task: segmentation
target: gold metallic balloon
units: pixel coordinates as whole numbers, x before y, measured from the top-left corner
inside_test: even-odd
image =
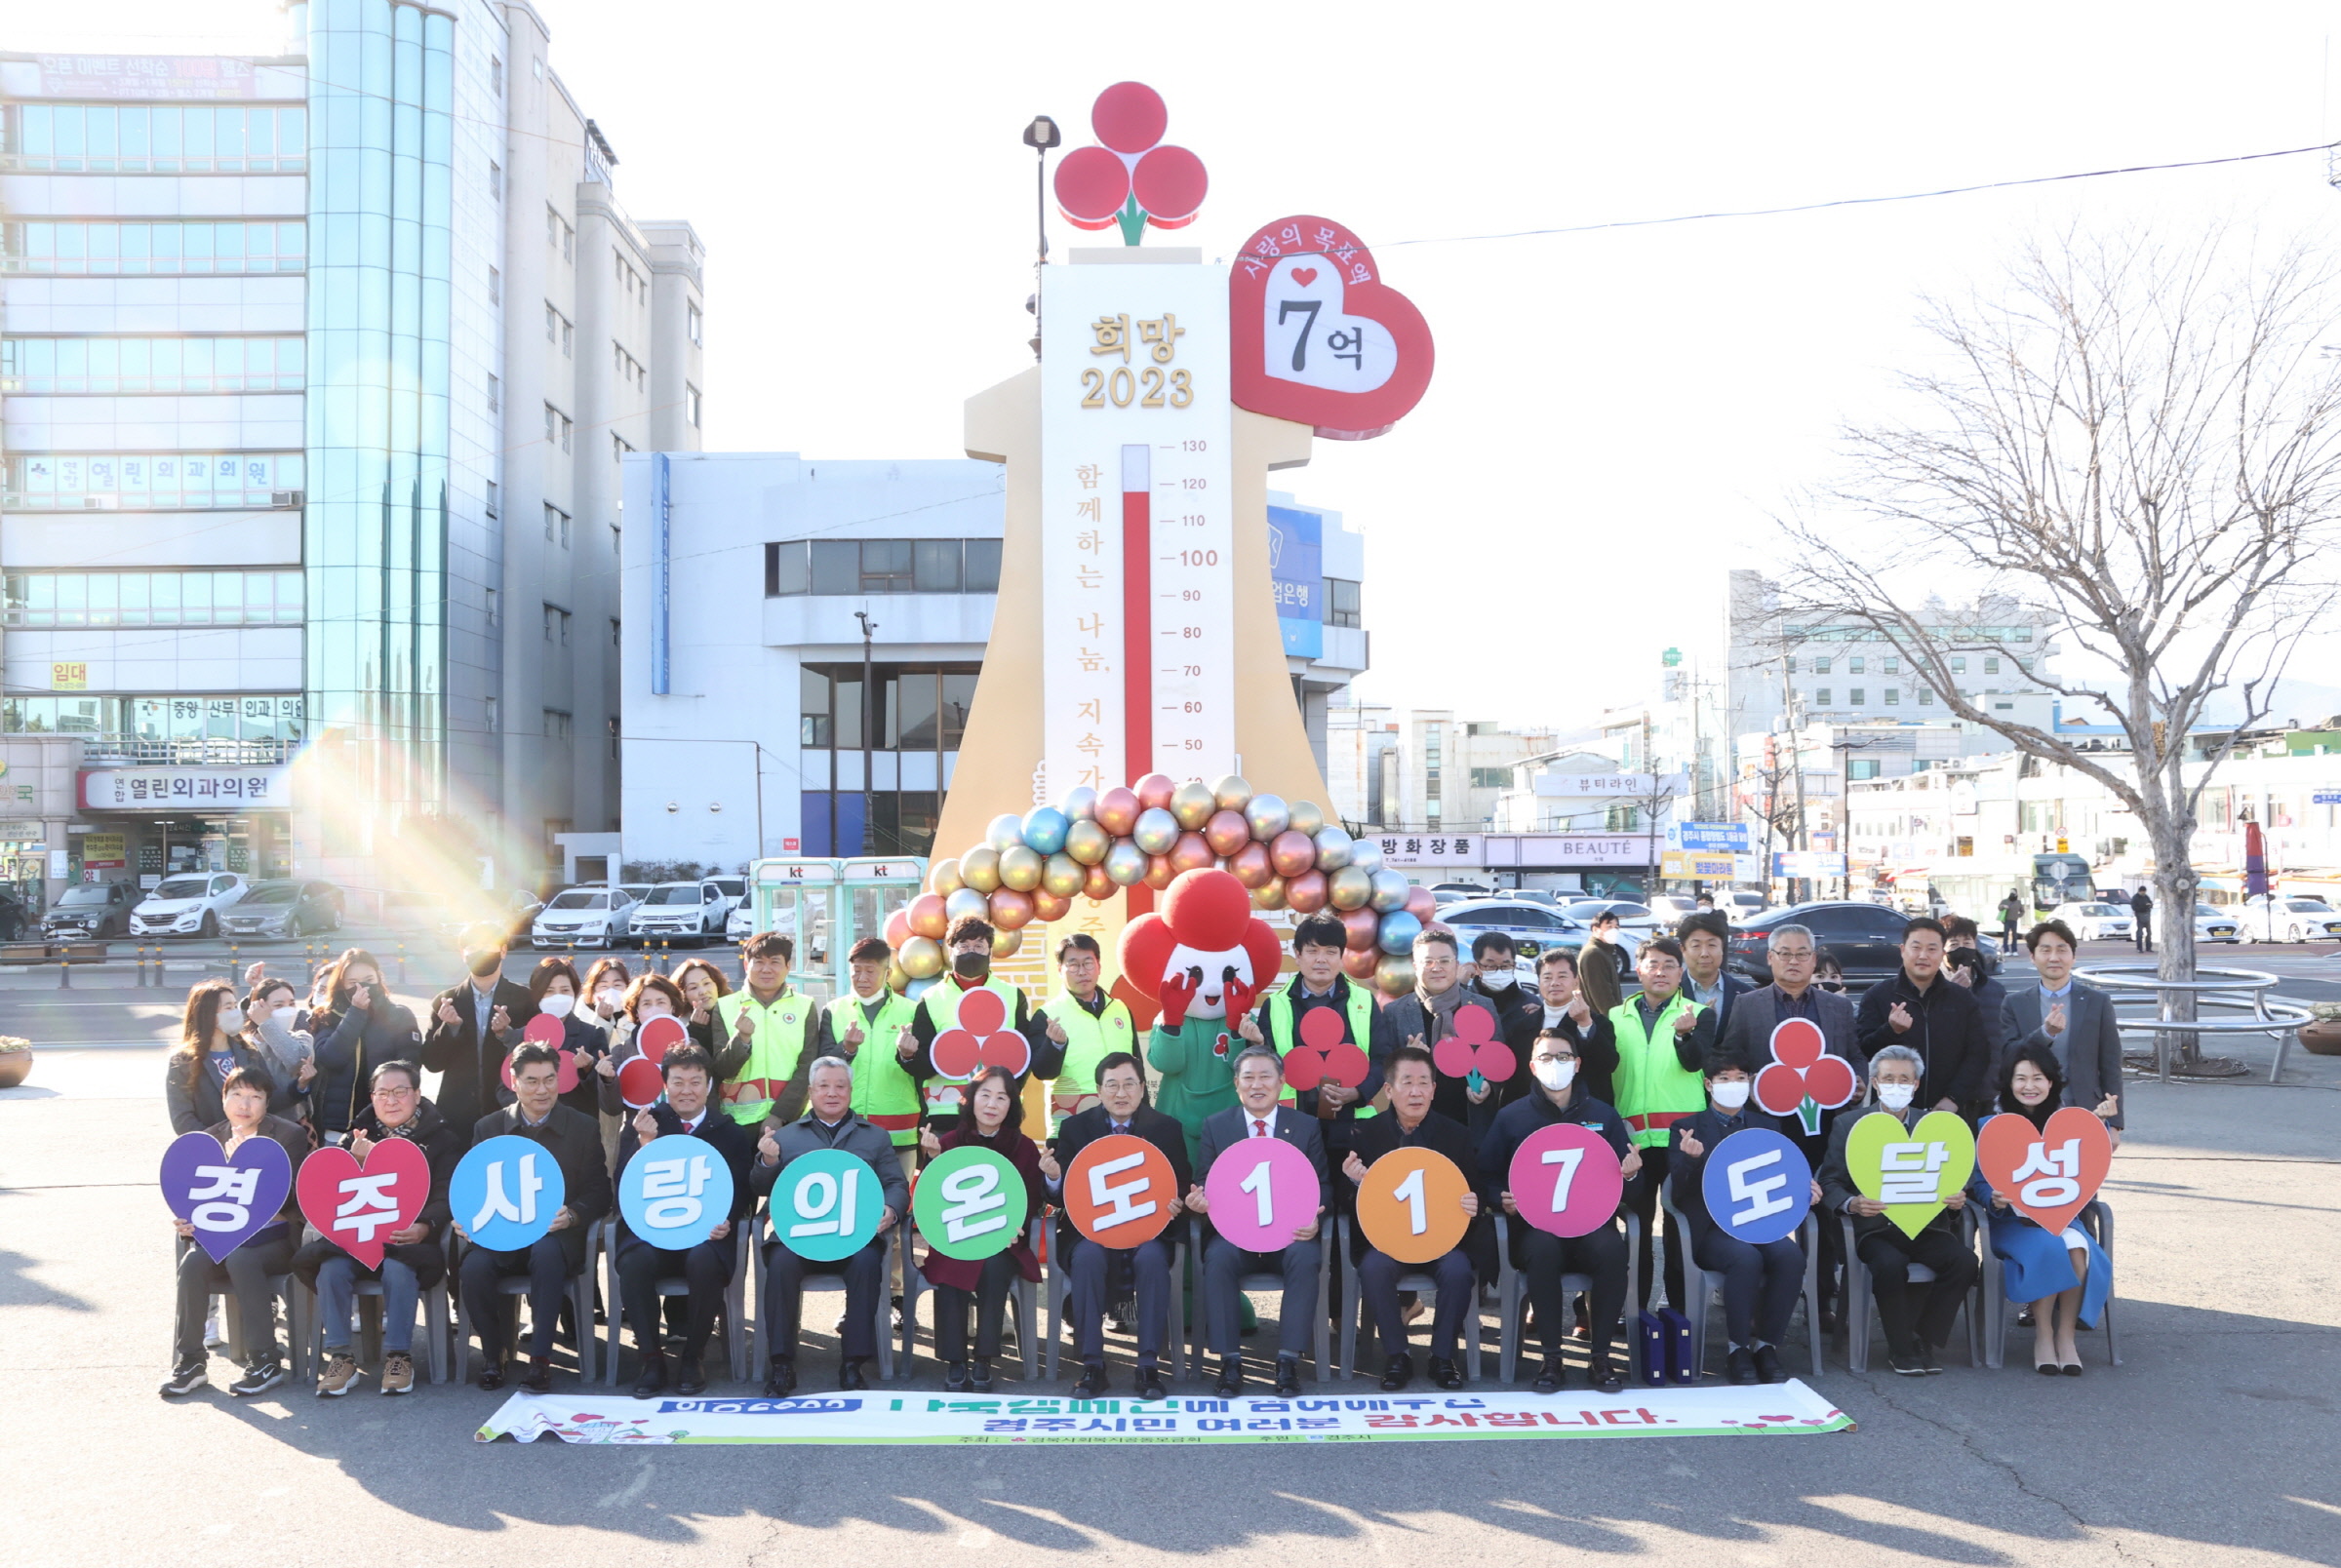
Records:
[[[1314,869],[1317,849],[1308,836],[1295,829],[1289,829],[1273,838],[1268,846],[1272,864],[1280,877],[1289,878],[1300,875]]]
[[[1329,881],[1329,898],[1333,908],[1340,911],[1350,911],[1365,907],[1371,899],[1373,888],[1371,876],[1352,865],[1334,873]]]
[[[1289,907],[1297,913],[1312,914],[1324,909],[1329,899],[1329,889],[1327,877],[1323,872],[1312,870],[1286,880],[1286,897]]]
[[[1024,891],[1004,887],[990,895],[990,921],[1000,930],[1016,931],[1033,920],[1035,912],[1031,897]]]
[[[1092,902],[1101,902],[1115,895],[1119,890],[1118,885],[1108,874],[1104,866],[1100,864],[1088,867],[1081,894]]]
[[[929,882],[931,890],[945,897],[966,885],[961,869],[961,862],[955,857],[947,857],[933,863],[930,870]]]
[[[1251,842],[1249,827],[1240,811],[1221,807],[1211,815],[1203,827],[1203,837],[1218,856],[1232,858]]]
[[[1229,870],[1247,889],[1258,889],[1277,878],[1266,844],[1249,842],[1230,858]]]
[[[1256,841],[1264,843],[1271,841],[1290,827],[1289,810],[1281,798],[1271,794],[1253,796],[1243,809],[1251,837]]]
[[[1069,897],[1080,891],[1086,877],[1086,867],[1067,853],[1060,852],[1048,856],[1039,884],[1051,894],[1060,899]]]
[[[1143,879],[1145,884],[1159,891],[1168,888],[1177,874],[1167,855],[1155,855],[1149,857],[1147,869]]]
[[[1293,803],[1290,808],[1290,827],[1312,837],[1327,825],[1323,808],[1313,802],[1302,801]]]
[[[1103,863],[1103,869],[1116,886],[1127,887],[1140,883],[1145,878],[1148,867],[1148,855],[1128,839],[1116,843]]]
[[[1167,855],[1175,873],[1210,868],[1215,864],[1217,857],[1201,833],[1190,832],[1180,835]]]
[[[1176,818],[1169,809],[1157,806],[1149,808],[1140,815],[1131,836],[1137,847],[1150,856],[1166,855],[1179,836],[1180,829]]]
[[[1071,909],[1071,895],[1052,893],[1046,884],[1030,895],[1033,901],[1036,919],[1044,922],[1051,922],[1065,919]]]
[[[914,898],[907,907],[907,921],[912,934],[940,940],[947,932],[949,917],[946,912],[946,898],[938,893],[929,892]]]
[[[897,993],[905,991],[912,978],[897,960],[889,962],[888,988]]]
[[[1183,830],[1194,831],[1202,829],[1217,808],[1211,788],[1198,780],[1179,785],[1174,792],[1170,808]]]
[[[1133,790],[1119,786],[1107,791],[1099,797],[1094,817],[1095,823],[1115,839],[1129,838],[1143,807]]]
[[[1023,943],[1023,932],[1019,929],[1013,929],[1003,926],[995,929],[991,951],[994,959],[1008,959],[1016,955]]]
[[[1115,837],[1094,820],[1076,820],[1069,829],[1063,852],[1085,867],[1101,864],[1112,845]]]
[[[989,900],[987,895],[971,887],[953,893],[946,901],[947,929],[949,924],[966,918],[989,919]]]
[[[1287,907],[1287,888],[1282,879],[1272,879],[1269,882],[1250,890],[1250,896],[1253,909],[1263,911],[1275,911]]]
[[[1160,772],[1151,772],[1138,779],[1133,787],[1142,809],[1167,808],[1175,795],[1177,783],[1168,775]]]
[[[1400,997],[1413,990],[1416,982],[1414,967],[1410,957],[1383,955],[1374,969],[1374,984],[1383,996],[1394,998]]]
[[[933,978],[940,975],[946,966],[946,956],[940,943],[931,938],[915,937],[906,942],[897,957],[897,962],[905,974],[913,980]]]
[[[1001,852],[999,867],[999,876],[1003,889],[1027,893],[1040,885],[1047,865],[1044,857],[1028,846],[1017,844]]]
[[[967,851],[961,858],[961,872],[966,887],[986,896],[1001,885],[1000,869],[1000,852],[987,845],[980,845]]]
[[[1242,776],[1231,774],[1222,777],[1211,786],[1215,805],[1220,809],[1231,810],[1241,813],[1249,803],[1251,793],[1250,785]]]

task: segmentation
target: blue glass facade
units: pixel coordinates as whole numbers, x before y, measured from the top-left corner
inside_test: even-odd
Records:
[[[387,0],[313,0],[309,6],[310,142],[306,436],[308,471],[303,558],[307,588],[306,680],[311,735],[358,739],[360,765],[380,769],[364,792],[390,818],[437,808],[446,796],[446,563],[450,506],[450,374],[451,207],[455,22],[446,16]]]

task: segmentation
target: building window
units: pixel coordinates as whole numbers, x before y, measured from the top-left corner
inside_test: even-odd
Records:
[[[487,375],[487,412],[495,412],[500,411],[500,378],[492,372]]]
[[[995,538],[972,538],[965,542],[964,591],[971,593],[997,593],[1000,579],[1002,540]]]
[[[494,588],[486,588],[485,593],[486,625],[493,630],[499,624],[499,592]]]
[[[113,104],[24,104],[8,106],[0,153],[0,169],[66,173],[123,174],[296,173],[306,170],[306,107],[203,103]]]
[[[1917,698],[1918,704],[1924,706],[1932,706],[1934,701],[1934,695],[1931,688],[1923,687],[1918,690]]]
[[[1996,657],[1987,657],[1984,661],[1984,673],[1988,675],[1999,674],[2001,661]]]
[[[1826,676],[1831,673],[1831,660],[1826,657],[1816,657],[1811,660],[1813,675]]]
[[[29,454],[8,457],[0,505],[19,510],[74,509],[109,510],[259,508],[301,504],[305,461],[300,453],[233,452],[216,453],[138,453]]]
[[[849,540],[778,541],[765,545],[765,590],[768,597],[898,593],[997,593],[1001,541],[994,539],[892,539]]]
[[[558,442],[561,451],[570,451],[574,425],[570,418],[548,403],[544,407],[545,424],[545,438],[548,444]]]
[[[694,429],[701,427],[701,398],[698,389],[686,384],[685,407],[687,421]]]
[[[565,357],[572,357],[574,347],[574,326],[548,301],[545,308],[546,318],[546,334],[548,343],[557,342]]]
[[[626,441],[613,432],[612,439],[613,461],[622,463],[622,457],[635,450]]]
[[[0,579],[0,625],[24,628],[300,625],[304,618],[304,577],[300,571],[196,571],[157,572],[10,572]]]
[[[486,492],[485,513],[488,518],[495,519],[498,517],[499,488],[497,481],[486,481]]]
[[[1833,705],[1831,689],[1826,687],[1816,688],[1813,694],[1813,699],[1816,707],[1827,708]]]
[[[1865,660],[1863,656],[1855,655],[1848,657],[1848,672],[1856,675],[1865,673]]]
[[[694,345],[703,346],[703,312],[695,302],[687,302],[687,336]]]
[[[1848,695],[1849,706],[1858,707],[1866,704],[1866,694],[1865,689],[1856,687],[1849,690]]]
[[[622,553],[622,535],[620,526],[612,523],[610,529],[614,559],[619,557]]]
[[[573,731],[573,716],[569,713],[545,708],[542,712],[542,732],[544,737],[565,740],[571,738]]]
[[[492,304],[500,304],[501,299],[500,285],[500,271],[491,265],[489,269],[489,297]]]
[[[558,248],[565,261],[574,261],[574,228],[554,208],[547,207],[547,233],[548,247]]]
[[[486,732],[492,735],[500,733],[499,713],[499,699],[492,695],[484,699],[484,716]]]
[[[502,171],[500,165],[492,160],[490,164],[490,176],[489,182],[493,201],[501,201],[503,193]]]
[[[571,612],[550,604],[544,604],[543,608],[543,632],[545,641],[567,647],[570,641]]]
[[[0,223],[0,271],[34,274],[101,275],[298,273],[306,267],[304,221],[127,221],[69,219]]]
[[[571,541],[571,515],[547,503],[544,507],[545,539],[557,542],[563,549],[569,548]]]
[[[1470,770],[1472,787],[1476,789],[1504,789],[1511,783],[1510,769],[1501,767],[1475,767]]]
[[[621,646],[621,621],[614,616],[610,621],[610,634],[611,646],[615,647]]]
[[[1885,692],[1884,700],[1885,705],[1890,706],[1899,705],[1900,701],[1899,687],[1887,687]]]
[[[1355,628],[1362,626],[1361,585],[1357,582],[1341,579],[1326,578],[1324,582],[1326,597],[1325,625]]]
[[[1875,759],[1848,759],[1847,767],[1847,778],[1854,781],[1874,779],[1880,776],[1881,763]]]
[[[301,337],[12,337],[0,340],[0,392],[47,395],[300,391],[305,384],[305,346]]]
[[[1639,832],[1640,820],[1640,808],[1634,804],[1622,805],[1611,805],[1606,808],[1606,830],[1612,832]]]
[[[504,89],[503,64],[499,57],[491,56],[491,69],[492,91],[496,97],[501,97]]]
[[[619,716],[612,715],[606,720],[606,728],[610,743],[612,761],[620,759],[621,725]]]

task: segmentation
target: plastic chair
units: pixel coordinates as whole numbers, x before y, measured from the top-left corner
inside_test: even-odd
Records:
[[[1984,1324],[1984,1365],[1996,1369],[2004,1366],[2008,1304],[2004,1296],[2004,1266],[1998,1254],[1990,1248],[1988,1233],[1984,1238],[1981,1284]],[[2076,1221],[2096,1239],[2110,1266],[2114,1259],[2112,1212],[2102,1197],[2087,1204]],[[2109,1365],[2122,1365],[2115,1323],[2115,1299],[2110,1284],[2097,1328],[2104,1334]]]
[[[1342,1378],[1357,1377],[1356,1345],[1362,1336],[1370,1342],[1374,1332],[1361,1292],[1352,1250],[1353,1217],[1344,1213],[1338,1223],[1343,1294],[1341,1334],[1337,1365]],[[1473,1310],[1467,1314],[1463,1334],[1468,1378],[1476,1383],[1482,1376],[1480,1288],[1476,1275],[1472,1287]],[[1400,1275],[1396,1288],[1402,1292],[1430,1293],[1439,1288],[1433,1274],[1415,1270]]]
[[[588,1384],[594,1380],[597,1349],[593,1323],[595,1285],[605,1230],[615,1222],[605,1219],[587,1228],[585,1255],[576,1274],[573,1275],[567,1290],[576,1325],[576,1357],[580,1380]],[[456,1299],[454,1370],[457,1381],[469,1379],[472,1336],[462,1306],[457,1255],[452,1259],[448,1285]],[[527,1297],[531,1282],[525,1274],[499,1279],[497,1293],[509,1297]],[[613,1316],[616,1315],[615,1302],[611,1303]]]
[[[1846,1307],[1843,1318],[1847,1339],[1847,1366],[1854,1372],[1867,1372],[1871,1327],[1875,1310],[1869,1272],[1857,1255],[1851,1217],[1842,1219],[1845,1239]],[[1964,1303],[1970,1366],[1984,1366],[1980,1327],[1982,1275],[1979,1270],[1977,1285],[1967,1292]],[[1972,1249],[1977,1230],[1971,1207],[1960,1211],[1963,1240]],[[1931,1282],[1935,1276],[1929,1268],[1913,1263],[1907,1274],[1911,1283]]]
[[[1010,1284],[1005,1329],[1015,1338],[1022,1364],[1024,1381],[1035,1381],[1042,1364],[1042,1352],[1037,1326],[1040,1288],[1017,1274]],[[914,1353],[918,1299],[935,1290],[914,1264],[906,1272],[903,1309],[902,1354],[906,1374]],[[1046,1246],[1044,1227],[1052,1223],[1046,1212],[1032,1221],[1026,1236],[1027,1245],[1044,1261],[1044,1285],[1049,1274],[1046,1261],[1053,1251]],[[1054,1375],[1054,1347],[1052,1340],[1047,1352],[1051,1378]],[[1052,1314],[1052,1329],[1061,1313]],[[910,1234],[917,1235],[914,1224]]]
[[[750,1350],[745,1305],[749,1256],[749,1235],[755,1224],[752,1215],[734,1223],[733,1233],[735,1248],[732,1276],[722,1296],[717,1319],[725,1340],[731,1375],[737,1382],[749,1377]],[[609,1304],[604,1386],[615,1387],[620,1378],[622,1313],[615,1220],[607,1220],[604,1296]],[[655,1282],[658,1298],[689,1297],[690,1281],[683,1275],[664,1275]]]
[[[1684,1261],[1686,1290],[1693,1299],[1686,1305],[1692,1327],[1694,1377],[1703,1376],[1708,1322],[1711,1306],[1722,1297],[1725,1275],[1699,1268],[1688,1243],[1689,1232],[1672,1198],[1672,1175],[1662,1185],[1662,1201],[1668,1220],[1669,1240],[1679,1235],[1685,1238]],[[1823,1342],[1818,1276],[1818,1220],[1810,1210],[1799,1230],[1799,1240],[1805,1258],[1802,1298],[1805,1307],[1812,1375],[1819,1377],[1823,1367]]]
[[[1319,1238],[1318,1309],[1314,1314],[1312,1352],[1317,1382],[1327,1383],[1333,1374],[1330,1319],[1326,1308],[1330,1260],[1329,1249],[1338,1238],[1332,1231],[1321,1225]],[[1200,1377],[1205,1365],[1208,1313],[1199,1310],[1191,1322],[1181,1325],[1187,1336],[1187,1364]],[[1282,1274],[1262,1272],[1239,1276],[1239,1292],[1273,1291],[1281,1298],[1285,1283]],[[1189,1216],[1189,1253],[1198,1260],[1196,1287],[1199,1294],[1204,1286],[1200,1263],[1206,1246],[1202,1228],[1209,1222],[1202,1216]],[[1174,1275],[1174,1290],[1179,1276]]]
[[[289,1375],[297,1381],[310,1376],[308,1313],[304,1311],[297,1275],[287,1273],[267,1276],[267,1289],[283,1304],[287,1324],[287,1354]],[[229,1349],[229,1356],[239,1367],[251,1364],[243,1339],[239,1314],[233,1309],[234,1291],[223,1286],[212,1293],[221,1304],[221,1318]]]
[[[1071,1288],[1068,1248],[1060,1247],[1064,1232],[1054,1229],[1049,1234],[1050,1247],[1044,1259],[1044,1286],[1048,1299],[1048,1326],[1045,1343],[1044,1380],[1056,1381]],[[1188,1342],[1187,1297],[1184,1269],[1188,1250],[1179,1229],[1170,1226],[1162,1234],[1171,1241],[1169,1358],[1169,1375],[1172,1381],[1182,1376],[1186,1368]]]
[[[898,1258],[907,1256],[907,1222],[895,1224],[887,1234],[887,1244],[875,1313],[876,1341],[880,1380],[893,1380],[897,1364],[891,1319],[892,1306],[887,1285]],[[843,1294],[848,1287],[843,1274],[807,1274],[802,1285],[802,1294],[832,1291]],[[757,1323],[761,1324],[766,1295],[772,1288],[769,1268],[764,1265],[761,1235],[756,1245],[758,1297]],[[905,1290],[905,1353],[901,1363],[906,1373],[908,1330],[915,1305],[914,1283]],[[746,1336],[742,1334],[737,1353],[745,1353]],[[801,1300],[799,1316],[800,1328],[805,1318]],[[760,1221],[755,1228],[760,1232],[765,1229]]]
[[[1506,1385],[1516,1381],[1525,1341],[1527,1298],[1524,1275],[1513,1266],[1509,1251],[1510,1221],[1499,1214],[1495,1228],[1499,1266],[1497,1285],[1500,1338],[1498,1378]],[[1643,1234],[1638,1215],[1624,1215],[1628,1244],[1626,1274],[1629,1288],[1636,1277]],[[1561,1283],[1566,1295],[1589,1295],[1594,1286],[1591,1274],[1564,1273]],[[1622,1309],[1618,1336],[1612,1347],[1631,1349],[1631,1339],[1625,1334]]]

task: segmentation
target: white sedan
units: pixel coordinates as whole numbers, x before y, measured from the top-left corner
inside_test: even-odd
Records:
[[[530,929],[531,944],[535,949],[615,947],[627,938],[634,902],[622,888],[577,886],[559,892],[536,917]]]
[[[2118,939],[2131,939],[2134,929],[2133,915],[2125,908],[2101,901],[2062,903],[2050,911],[2049,919],[2064,921],[2083,941]]]
[[[2237,915],[2208,905],[2200,903],[2194,906],[2196,939],[2198,943],[2216,942],[2239,944],[2242,939],[2242,926]]]
[[[2341,913],[2318,898],[2295,895],[2261,895],[2246,899],[2238,913],[2242,927],[2257,940],[2300,943],[2322,939],[2341,939]]]

